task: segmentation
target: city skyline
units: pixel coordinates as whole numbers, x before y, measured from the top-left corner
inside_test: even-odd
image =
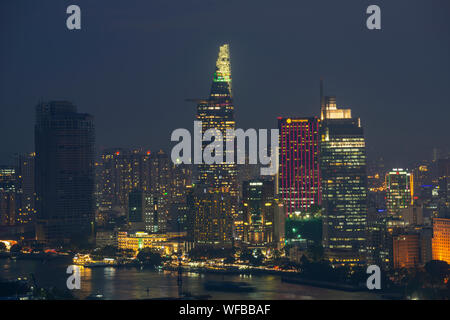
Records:
[[[95,125],[92,115],[78,112],[77,107],[68,101],[39,102],[36,106],[35,153],[17,156],[17,167],[0,166],[0,218],[2,235],[19,240],[1,240],[3,257],[18,259],[44,259],[52,254],[66,256],[71,254],[61,251],[70,247],[83,250],[72,257],[73,266],[115,268],[121,266],[146,266],[178,271],[177,287],[180,300],[192,295],[183,291],[183,268],[196,270],[202,259],[211,259],[201,271],[247,269],[279,274],[287,282],[297,283],[299,276],[319,280],[323,277],[341,289],[350,284],[354,290],[362,288],[356,275],[366,267],[375,267],[394,276],[392,283],[402,280],[397,274],[402,268],[407,272],[429,272],[434,265],[448,269],[448,244],[449,224],[448,213],[449,159],[434,161],[433,168],[423,164],[415,168],[419,183],[414,184],[413,175],[402,169],[393,169],[387,173],[384,188],[368,188],[367,180],[384,175],[383,166],[374,167],[377,177],[367,175],[364,129],[359,118],[352,116],[352,109],[339,107],[335,96],[325,96],[321,80],[320,85],[320,118],[279,117],[281,167],[277,175],[261,178],[254,169],[248,171],[249,178],[237,186],[236,167],[220,163],[198,165],[196,175],[186,164],[174,163],[162,150],[153,153],[148,150],[115,148],[104,150],[98,161],[94,160]],[[198,101],[196,119],[204,122],[202,133],[207,129],[234,129],[234,107],[231,91],[231,66],[228,43],[220,46],[209,99]],[[209,291],[243,290],[250,293],[256,289],[243,282],[231,284],[206,281],[203,287]],[[27,298],[35,299],[40,295],[30,286]],[[427,281],[421,280],[419,287],[426,298]],[[374,194],[385,191],[384,201]],[[297,275],[286,279],[286,274],[293,272]],[[414,186],[419,192],[420,196],[414,196]],[[446,295],[441,282],[441,294]],[[48,246],[59,247],[57,251]]]
[[[0,280],[0,300],[105,300],[116,299],[139,300],[307,300],[311,299],[442,300],[450,299],[450,153],[446,91],[450,83],[450,42],[442,27],[449,23],[439,6],[403,0],[375,5],[351,0],[344,4],[326,0],[287,3],[197,0],[191,3],[135,0],[135,6],[112,0],[109,6],[82,0],[78,4],[23,1],[16,5],[0,3],[0,40],[11,41],[0,54],[0,130]],[[185,316],[188,304],[178,312]]]

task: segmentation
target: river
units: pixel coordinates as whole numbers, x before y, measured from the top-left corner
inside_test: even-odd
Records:
[[[228,275],[183,273],[183,288],[194,295],[210,295],[212,299],[230,299],[234,300],[257,299],[291,300],[340,299],[348,300],[361,299],[380,299],[380,296],[371,292],[348,292],[281,282],[280,277],[275,275]],[[142,299],[172,297],[178,297],[177,272],[157,271],[135,268],[81,268],[81,289],[72,291],[77,298],[83,299],[92,294],[101,294],[106,299],[122,300],[127,299]],[[0,278],[9,279],[20,277],[28,277],[33,273],[38,286],[47,287],[66,288],[66,281],[69,276],[66,272],[67,266],[72,263],[70,259],[59,259],[47,262],[35,260],[12,260],[5,258],[0,260]],[[206,291],[203,286],[204,282],[208,280],[245,281],[257,289],[253,292],[228,292]]]

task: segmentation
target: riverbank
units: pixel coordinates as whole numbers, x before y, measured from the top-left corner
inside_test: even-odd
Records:
[[[250,268],[229,267],[219,268],[195,267],[190,267],[182,266],[182,272],[189,272],[205,274],[211,273],[212,274],[237,275],[282,275],[295,273],[291,271],[281,270]],[[163,270],[172,271],[178,271],[179,267],[165,266],[164,265]]]

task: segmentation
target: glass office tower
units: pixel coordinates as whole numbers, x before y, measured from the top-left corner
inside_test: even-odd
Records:
[[[36,154],[35,159],[35,180],[37,197],[36,201],[38,218],[37,233],[37,238],[44,241],[55,242],[67,241],[86,242],[92,234],[94,223],[94,155],[95,137],[93,117],[89,114],[77,113],[76,106],[66,101],[53,101],[46,103],[39,103],[36,108],[35,143]]]
[[[323,229],[323,242],[326,256],[336,265],[353,265],[360,264],[363,260],[366,243],[367,195],[366,160],[364,134],[358,118],[352,118],[350,109],[337,109],[335,97],[323,97],[322,102],[322,108],[321,113],[322,123],[321,127],[320,158],[322,181],[322,205],[324,210]]]
[[[413,175],[406,170],[397,168],[395,168],[386,174],[385,180],[386,186],[386,206],[388,213],[393,214],[399,216],[401,211],[406,208],[412,205],[414,195],[413,190],[414,183],[413,182]]]

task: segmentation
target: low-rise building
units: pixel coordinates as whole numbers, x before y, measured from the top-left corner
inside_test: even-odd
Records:
[[[144,248],[151,248],[161,252],[163,254],[173,254],[181,250],[181,252],[185,252],[186,240],[185,242],[186,232],[175,232],[160,234],[150,234],[146,232],[137,232],[131,233],[123,231],[118,232],[118,248],[122,250],[132,250],[136,252]]]

